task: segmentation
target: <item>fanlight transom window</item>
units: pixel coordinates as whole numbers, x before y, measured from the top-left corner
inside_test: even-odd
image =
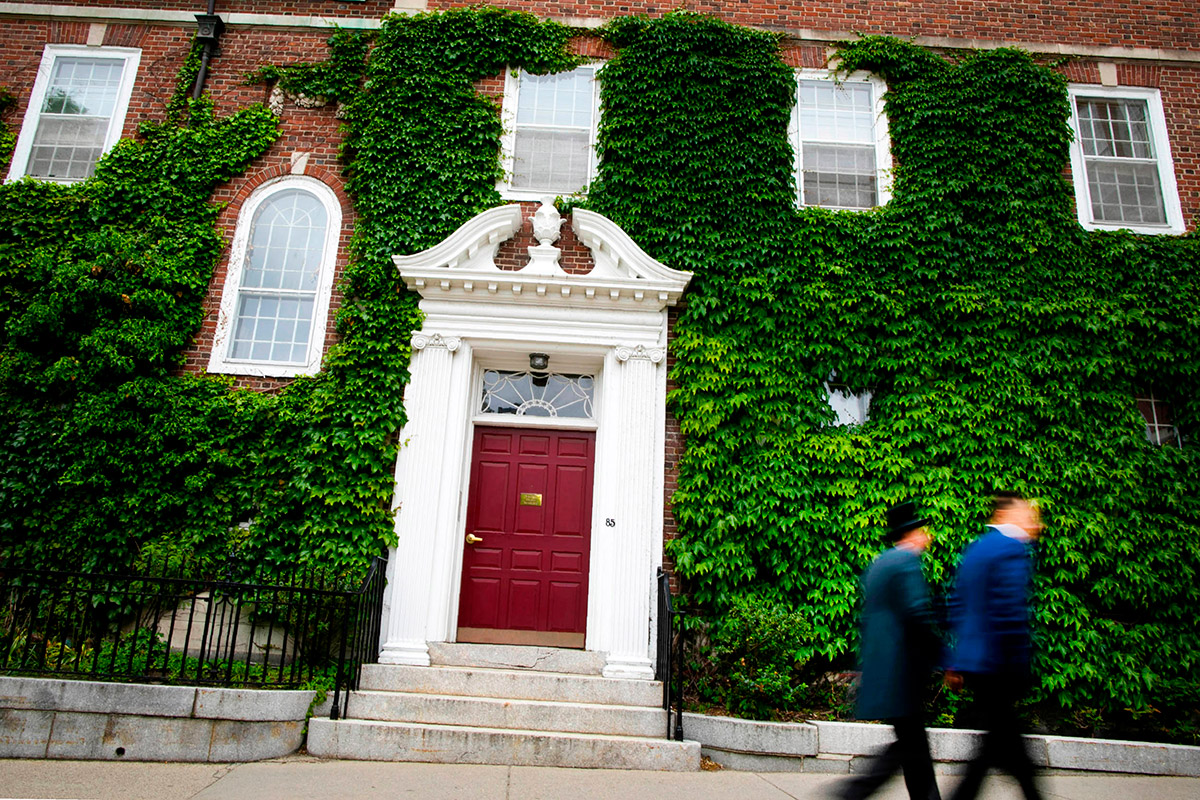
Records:
[[[594,378],[588,375],[488,370],[483,374],[483,388],[480,409],[480,413],[540,417],[593,418]]]

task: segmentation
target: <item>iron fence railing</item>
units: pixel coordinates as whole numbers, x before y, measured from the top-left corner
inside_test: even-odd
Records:
[[[297,569],[287,575],[251,576],[241,580],[190,577],[183,568],[165,569],[163,565],[122,574],[34,570],[0,566],[0,673],[103,680],[286,689],[324,685],[333,688],[332,718],[344,715],[348,690],[356,688],[362,663],[373,660],[379,638],[385,560],[376,558],[363,581],[351,585],[318,569]]]
[[[682,695],[681,660],[679,648],[681,644],[671,593],[669,573],[660,568],[657,575],[658,586],[656,679],[663,683],[663,707],[666,712],[666,738],[683,741]]]

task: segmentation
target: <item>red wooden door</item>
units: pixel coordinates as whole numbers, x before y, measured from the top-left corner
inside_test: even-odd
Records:
[[[586,624],[589,549],[595,436],[593,432],[477,427],[474,436],[460,600],[457,641],[583,647]]]

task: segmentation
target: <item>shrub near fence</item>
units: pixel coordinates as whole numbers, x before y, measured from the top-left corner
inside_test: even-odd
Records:
[[[314,569],[299,569],[283,578],[251,576],[243,580],[188,577],[181,568],[173,574],[163,564],[136,573],[113,575],[0,568],[0,673],[210,686],[290,689],[321,686],[334,690],[333,717],[341,714],[345,690],[356,687],[361,664],[373,658],[379,634],[385,560],[376,558],[363,582],[347,586],[345,580]]]

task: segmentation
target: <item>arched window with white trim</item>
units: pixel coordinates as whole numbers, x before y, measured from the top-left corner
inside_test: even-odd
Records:
[[[316,373],[320,368],[341,223],[341,206],[331,189],[319,181],[304,176],[287,176],[265,184],[251,195],[239,214],[210,362],[209,372],[282,377]]]

